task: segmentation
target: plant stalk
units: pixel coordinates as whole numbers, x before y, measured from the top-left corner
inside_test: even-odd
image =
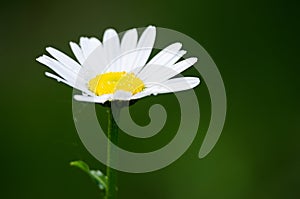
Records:
[[[117,197],[117,171],[112,168],[111,169],[112,162],[116,162],[118,157],[117,156],[116,152],[114,151],[112,147],[112,143],[116,144],[117,146],[118,138],[118,131],[119,129],[113,115],[111,107],[108,107],[108,131],[107,135],[109,140],[108,139],[107,152],[107,168],[106,172],[107,178],[107,187],[105,199],[116,199]],[[115,115],[118,117],[119,114]]]

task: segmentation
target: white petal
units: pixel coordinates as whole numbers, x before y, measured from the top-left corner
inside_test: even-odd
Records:
[[[144,81],[151,82],[160,82],[169,79],[165,77],[175,72],[172,68],[173,67],[168,67],[171,65],[181,58],[180,57],[187,51],[179,51],[182,46],[182,44],[178,43],[174,43],[165,48],[159,53],[154,57],[151,60],[140,72],[137,76]]]
[[[48,72],[45,72],[45,75],[48,77],[55,79],[59,82],[61,82],[70,86],[74,88],[90,95],[93,95],[93,93],[86,88],[85,83],[81,82],[80,84],[78,81],[75,83],[69,82],[61,78],[60,77]]]
[[[162,50],[155,56],[150,60],[148,64],[159,65],[164,65],[168,64],[169,61],[174,57],[175,57],[179,50],[181,49],[182,45],[181,43],[173,43]]]
[[[146,88],[146,89],[132,96],[131,99],[138,99],[148,96],[152,94],[151,89]]]
[[[136,48],[138,37],[137,31],[136,29],[132,29],[127,31],[126,31],[122,39],[121,44],[121,64],[120,71],[124,71],[129,72],[131,71],[136,57],[136,53],[134,53],[134,49]]]
[[[83,63],[85,59],[81,49],[78,44],[77,44],[73,42],[68,43],[70,44],[71,49],[73,52],[76,58],[79,62],[80,64],[84,64]]]
[[[187,69],[196,63],[198,59],[196,57],[193,57],[189,58],[179,62],[172,66],[172,70],[173,69],[179,73],[180,73]]]
[[[174,57],[169,60],[169,62],[164,66],[171,66],[175,63],[185,54],[186,54],[187,51],[183,50],[180,50]]]
[[[153,94],[170,93],[186,90],[191,89],[195,87],[200,83],[200,79],[195,77],[184,77],[180,78],[176,78],[168,80],[159,84],[156,83],[156,84],[152,86],[152,90]]]
[[[138,42],[137,47],[135,50],[136,52],[136,56],[135,61],[133,65],[133,69],[137,67],[143,67],[146,63],[149,57],[153,47],[155,41],[156,33],[156,28],[153,26],[148,26],[141,36]]]
[[[117,33],[114,29],[107,29],[104,33],[103,40],[103,44],[106,56],[107,56],[108,64],[106,71],[120,71],[120,57],[119,59],[120,53],[120,42],[119,37]]]
[[[152,65],[148,64],[137,74],[137,78],[138,77],[145,83],[155,82],[159,82],[164,81],[161,79],[164,79],[166,75],[170,74],[170,73],[174,74],[172,73],[176,72],[169,67],[164,66],[160,65]]]
[[[109,100],[112,96],[111,94],[105,94],[107,95],[95,96],[91,96],[79,95],[75,95],[74,98],[75,100],[80,101],[86,102],[99,103],[103,103]]]
[[[162,82],[171,78],[179,74],[185,70],[190,67],[197,62],[197,58],[193,57],[182,61],[172,66],[162,66],[162,67],[155,65],[151,67],[150,65],[148,68],[152,70],[148,70],[145,74],[144,71],[141,71],[141,75],[138,76],[146,83],[151,82]]]
[[[51,47],[47,47],[46,50],[57,60],[65,66],[71,70],[77,73],[81,68],[81,66],[75,61],[68,56],[61,52]]]
[[[119,100],[126,101],[130,100],[130,99],[132,95],[132,93],[130,92],[125,91],[121,90],[117,90],[113,95],[112,99],[115,100]]]
[[[98,74],[101,74],[105,69],[108,63],[107,64],[107,59],[105,50],[104,50],[103,46],[98,46],[88,57],[83,64],[82,70],[80,71],[86,79],[90,79],[94,77]]]
[[[88,57],[93,51],[94,50],[99,46],[101,45],[101,43],[97,38],[93,38],[81,37],[80,40],[80,44],[83,54],[86,60],[87,57],[88,59]]]
[[[41,63],[47,66],[57,73],[59,75],[64,79],[68,81],[68,82],[75,83],[75,82],[77,75],[77,74],[73,72],[75,71],[71,71],[71,70],[67,68],[59,62],[58,61],[54,59],[49,57],[49,56],[44,55],[39,57],[36,60]]]
[[[147,85],[146,84],[147,88],[143,90],[143,91],[132,96],[131,99],[137,99],[142,98],[148,96],[152,95],[151,94],[155,95],[159,94],[176,92],[186,90],[191,89],[198,85],[200,82],[199,78],[191,77],[184,77],[182,78],[176,78],[166,81],[162,83],[155,83],[151,85]]]
[[[69,86],[74,88],[74,84],[65,80],[66,79],[62,79],[62,78],[55,75],[51,73],[47,72],[45,72],[45,75],[48,77],[55,79],[59,82],[61,82],[67,85],[69,85]]]
[[[121,44],[121,53],[123,53],[131,50],[136,48],[138,38],[138,34],[136,29],[132,29],[127,31],[126,31],[122,39]]]

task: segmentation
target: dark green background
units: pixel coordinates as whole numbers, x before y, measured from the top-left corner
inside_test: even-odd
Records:
[[[0,198],[8,198],[32,199],[39,198],[87,198],[92,199],[101,198],[101,194],[87,176],[78,170],[69,166],[69,160],[84,159],[94,168],[105,168],[89,154],[81,143],[74,126],[71,107],[72,89],[47,78],[43,74],[47,69],[35,61],[36,57],[46,52],[45,47],[51,45],[71,55],[68,45],[69,40],[78,41],[80,36],[101,36],[106,28],[113,27],[120,31],[135,27],[142,27],[151,24],[180,31],[190,36],[200,43],[210,54],[218,66],[225,84],[228,100],[228,110],[226,122],[222,136],[215,148],[205,159],[198,159],[197,154],[208,125],[210,114],[209,96],[204,82],[195,89],[199,98],[202,118],[197,138],[187,152],[176,162],[161,170],[145,174],[135,174],[119,173],[119,199],[151,199],[155,198],[186,199],[242,199],[259,198],[263,199],[300,198],[300,150],[299,81],[299,1],[279,0],[261,1],[257,0],[163,1],[58,1],[2,1],[0,14],[1,26],[0,34],[1,78],[1,140],[0,147],[1,167],[1,185]],[[152,140],[139,142],[123,135],[122,146],[131,150],[141,151],[159,148],[172,139],[172,132],[176,130],[177,117],[173,116],[168,121],[168,129]],[[169,111],[175,115],[179,112],[173,95],[163,95],[140,100],[132,108],[132,114],[138,124],[148,124],[147,105],[160,102],[169,106]],[[194,70],[189,70],[185,74],[196,74]]]

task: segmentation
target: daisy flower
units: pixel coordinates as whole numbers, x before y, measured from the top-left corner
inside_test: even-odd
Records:
[[[173,43],[162,50],[149,60],[155,42],[156,32],[155,26],[148,26],[139,37],[136,29],[127,30],[121,40],[115,29],[107,29],[104,33],[102,42],[96,38],[81,37],[79,44],[70,41],[70,46],[77,60],[77,62],[65,54],[51,47],[45,49],[52,57],[45,55],[40,56],[36,60],[52,69],[57,75],[47,72],[44,74],[47,76],[81,91],[83,95],[75,95],[74,98],[79,101],[99,103],[115,100],[129,100],[138,99],[146,96],[180,91],[195,88],[200,82],[199,78],[195,77],[175,77],[183,71],[190,67],[197,62],[197,58],[193,57],[179,61],[186,52],[185,50],[181,50],[183,44],[179,43]]]

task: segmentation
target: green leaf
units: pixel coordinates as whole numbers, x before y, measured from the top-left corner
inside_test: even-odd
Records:
[[[95,181],[98,186],[100,190],[106,191],[107,187],[107,177],[99,170],[90,170],[89,166],[84,162],[82,161],[74,161],[69,163],[71,164],[69,165],[74,166],[80,169],[86,173]]]

